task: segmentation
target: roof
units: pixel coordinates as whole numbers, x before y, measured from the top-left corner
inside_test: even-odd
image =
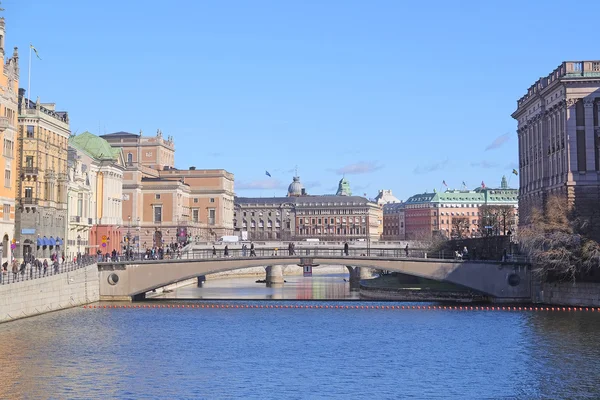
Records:
[[[79,135],[69,137],[69,145],[85,153],[96,160],[118,160],[121,149],[113,147],[103,138],[86,131]]]
[[[297,206],[321,204],[324,203],[332,203],[326,205],[365,205],[372,202],[363,197],[357,196],[318,195],[291,197],[274,197],[268,198],[236,197],[233,203],[242,205],[249,204],[257,204],[268,205],[290,203]]]
[[[101,135],[102,138],[107,137],[113,138],[114,137],[139,137],[140,135],[122,131],[118,131],[120,132],[117,132]]]
[[[383,205],[383,210],[384,214],[391,213],[395,213],[405,208],[405,204],[401,202],[397,203],[388,203]]]

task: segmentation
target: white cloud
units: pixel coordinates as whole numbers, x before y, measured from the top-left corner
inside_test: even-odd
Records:
[[[373,162],[359,162],[357,163],[349,164],[335,170],[335,173],[339,175],[354,175],[371,173],[380,169],[384,166]]]
[[[416,167],[413,171],[414,173],[419,174],[423,174],[432,172],[440,170],[446,167],[449,162],[447,158],[446,160],[440,161],[433,163]]]
[[[266,178],[268,179],[251,181],[249,182],[240,181],[235,184],[235,189],[246,190],[252,190],[275,189],[281,189],[285,187],[279,180]]]
[[[509,133],[505,133],[505,134],[499,136],[491,143],[485,148],[486,151],[499,148],[500,147],[506,143],[510,138],[510,134]]]

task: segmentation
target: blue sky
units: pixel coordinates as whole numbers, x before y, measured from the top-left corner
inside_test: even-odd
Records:
[[[223,168],[235,174],[237,195],[248,196],[283,195],[297,165],[301,180],[312,194],[333,193],[344,172],[355,193],[374,197],[379,189],[391,189],[400,200],[425,190],[441,189],[443,180],[457,189],[464,180],[470,187],[499,185],[502,174],[508,175],[518,162],[515,123],[510,116],[518,100],[538,77],[548,74],[564,60],[600,59],[597,30],[600,1],[583,1],[572,7],[563,1],[528,2],[516,1],[434,1],[422,2],[329,0],[285,1],[194,1],[150,2],[144,1],[4,0],[7,56],[15,45],[20,49],[21,87],[27,88],[28,46],[32,42],[43,60],[32,59],[31,96],[56,105],[70,113],[72,132],[108,133],[120,130],[153,134],[159,129],[176,139],[176,167]],[[510,184],[515,187],[518,180],[513,175]]]

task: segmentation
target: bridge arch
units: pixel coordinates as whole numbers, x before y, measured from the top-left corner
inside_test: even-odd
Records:
[[[527,265],[497,262],[394,258],[368,257],[317,256],[311,259],[312,263],[322,265],[336,265],[362,267],[393,271],[424,278],[453,283],[498,298],[509,300],[530,298],[529,277],[530,272]],[[252,267],[263,267],[275,265],[297,265],[306,260],[296,256],[276,256],[272,257],[183,259],[173,260],[157,260],[138,262],[98,263],[101,300],[128,300],[135,296],[170,284],[204,275]],[[109,278],[115,280],[117,275],[117,283],[109,284]]]

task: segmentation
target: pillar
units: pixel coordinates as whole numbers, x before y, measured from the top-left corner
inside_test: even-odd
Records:
[[[346,267],[349,271],[349,279],[350,287],[351,289],[356,288],[358,288],[360,284],[360,268],[358,267],[346,266]]]
[[[197,287],[203,287],[203,284],[206,280],[205,274],[197,277]]]
[[[572,173],[578,171],[577,164],[577,146],[576,135],[577,131],[576,118],[576,105],[577,99],[568,99],[566,102],[567,107],[565,141],[567,141],[566,146],[567,148],[569,181],[572,180]]]
[[[595,160],[596,154],[595,150],[594,123],[594,117],[593,113],[594,109],[594,99],[584,99],[585,136],[586,147],[585,151],[586,153],[586,171],[595,171]]]
[[[274,266],[270,266],[266,267],[266,283],[269,284],[282,284],[284,283],[283,274],[283,269],[281,265],[272,265]]]
[[[372,277],[372,272],[373,272],[371,268],[363,267],[355,267],[359,270],[359,274],[360,280],[367,279],[371,279]]]

